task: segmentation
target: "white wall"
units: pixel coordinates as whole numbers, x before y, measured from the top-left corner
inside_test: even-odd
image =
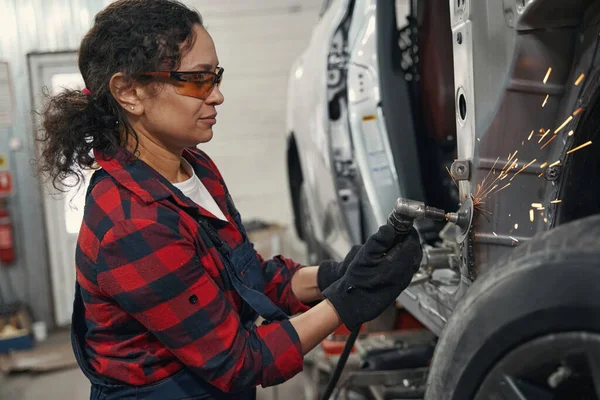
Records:
[[[226,69],[222,89],[226,101],[219,109],[218,123],[215,128],[215,137],[211,142],[201,147],[215,160],[226,180],[236,204],[246,221],[257,218],[291,224],[293,217],[288,193],[285,157],[285,117],[287,78],[292,63],[307,45],[323,0],[232,0],[219,2],[200,0],[189,0],[185,2],[196,8],[203,16],[208,30],[214,38],[221,64]]]

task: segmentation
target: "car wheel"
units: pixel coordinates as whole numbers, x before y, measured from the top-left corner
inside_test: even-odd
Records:
[[[300,226],[303,239],[307,247],[307,260],[310,265],[318,265],[319,262],[327,258],[326,254],[319,243],[315,238],[314,229],[310,215],[306,190],[305,183],[302,183],[300,191],[299,208]]]
[[[425,400],[506,399],[600,399],[600,299],[596,285],[600,280],[600,216],[594,216],[564,225],[541,235],[512,252],[495,268],[478,278],[454,311],[439,339],[428,380]]]

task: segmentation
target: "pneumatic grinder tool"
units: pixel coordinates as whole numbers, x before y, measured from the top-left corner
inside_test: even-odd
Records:
[[[397,201],[394,209],[388,218],[388,224],[394,227],[398,234],[407,234],[412,228],[415,220],[420,220],[429,219],[435,221],[446,221],[454,223],[463,229],[469,225],[469,219],[467,215],[459,210],[457,213],[447,213],[443,210],[433,207],[427,206],[422,202],[401,198],[400,197]]]

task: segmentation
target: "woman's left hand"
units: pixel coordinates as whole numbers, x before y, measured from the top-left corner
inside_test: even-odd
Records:
[[[354,260],[355,256],[362,247],[362,245],[354,245],[351,249],[343,261],[339,262],[331,260],[324,260],[319,266],[317,274],[317,283],[321,292],[343,276],[346,272],[350,263]]]

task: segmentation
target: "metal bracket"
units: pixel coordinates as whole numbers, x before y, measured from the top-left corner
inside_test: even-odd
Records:
[[[470,179],[471,171],[471,164],[469,160],[455,160],[451,167],[451,173],[453,178],[457,181],[467,181]]]

